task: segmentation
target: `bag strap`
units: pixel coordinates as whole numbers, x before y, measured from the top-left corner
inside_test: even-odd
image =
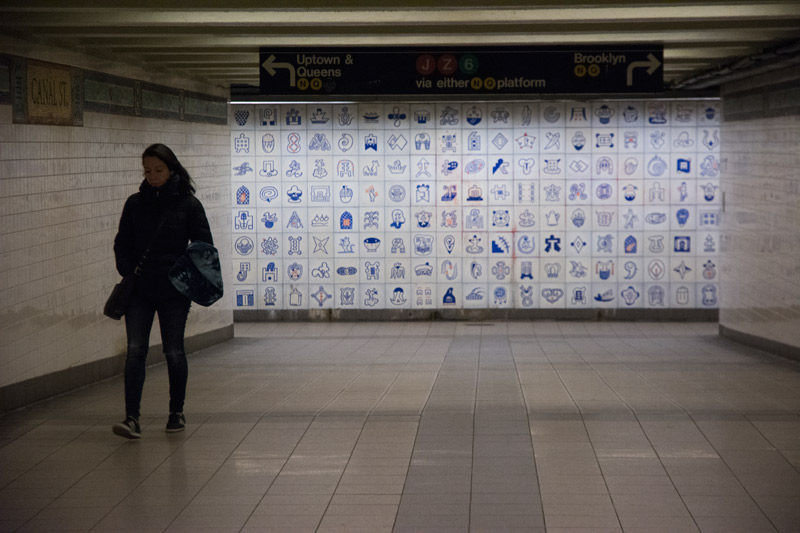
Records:
[[[143,266],[147,258],[148,253],[155,242],[164,224],[167,217],[166,212],[161,218],[157,227],[147,247],[143,253],[137,265],[134,269],[134,275],[140,276],[143,270]]]

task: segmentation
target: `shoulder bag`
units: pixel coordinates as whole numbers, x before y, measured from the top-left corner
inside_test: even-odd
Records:
[[[104,315],[115,320],[120,320],[127,310],[135,286],[136,278],[141,275],[143,266],[150,250],[165,221],[166,216],[162,216],[158,226],[147,248],[142,255],[138,263],[133,272],[123,277],[121,281],[115,285],[104,306],[103,311]]]
[[[185,252],[173,265],[168,276],[174,287],[182,294],[201,306],[209,306],[220,299],[223,295],[223,282],[221,272],[221,268],[218,251],[213,245],[200,241],[194,241],[187,248]]]

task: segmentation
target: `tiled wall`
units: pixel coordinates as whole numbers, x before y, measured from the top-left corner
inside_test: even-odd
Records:
[[[742,81],[724,88],[725,109],[723,158],[725,171],[721,185],[725,195],[725,207],[722,222],[722,294],[720,324],[724,333],[745,341],[753,341],[767,348],[800,357],[800,148],[800,68],[796,68]]]
[[[83,127],[13,124],[11,105],[0,105],[0,388],[123,353],[125,349],[124,324],[103,317],[102,306],[118,276],[115,269],[112,247],[123,203],[128,196],[136,191],[142,179],[140,152],[150,143],[162,142],[172,147],[197,183],[198,197],[204,203],[215,238],[224,257],[229,258],[230,224],[229,193],[229,127],[225,126],[85,112]],[[221,301],[209,309],[193,307],[187,328],[187,338],[232,326],[231,304]],[[157,325],[153,330],[152,343],[161,343]],[[227,276],[229,259],[223,262]],[[150,357],[162,358],[158,352]]]
[[[716,101],[656,101],[522,102],[235,105],[231,137],[233,279],[230,299],[239,310],[359,309],[366,310],[515,308],[520,309],[716,309],[718,302],[720,102]]]

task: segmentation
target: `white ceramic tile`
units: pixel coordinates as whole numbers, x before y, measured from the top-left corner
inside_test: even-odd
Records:
[[[287,187],[295,186],[302,193],[301,202],[312,194],[308,189],[312,178],[335,181],[329,195],[314,189],[315,207],[333,207],[334,230],[341,229],[338,221],[347,210],[359,235],[351,238],[354,253],[374,261],[388,253],[367,252],[363,242],[366,238],[381,239],[381,249],[390,243],[389,225],[402,219],[400,231],[410,231],[407,253],[413,258],[423,258],[416,249],[428,230],[433,246],[430,264],[437,280],[444,260],[483,248],[482,253],[503,256],[500,248],[491,249],[492,234],[486,233],[476,248],[470,240],[482,230],[502,231],[504,227],[537,231],[532,256],[537,259],[536,275],[541,276],[539,258],[549,259],[544,240],[566,229],[588,231],[584,237],[587,272],[596,269],[598,261],[614,263],[617,301],[625,283],[640,282],[647,266],[633,260],[632,256],[686,254],[675,251],[674,237],[689,237],[692,261],[698,252],[697,229],[700,221],[716,232],[717,214],[696,208],[701,194],[706,202],[719,202],[718,123],[714,118],[720,107],[712,102],[707,125],[697,113],[703,103],[690,101],[590,102],[424,104],[383,103],[354,106],[277,105],[272,112],[283,130],[273,138],[283,157],[273,161]],[[240,127],[232,135],[232,143],[244,132],[257,152],[260,148],[259,109],[251,109],[252,128]],[[311,151],[318,151],[327,174],[314,177],[309,163]],[[377,213],[378,228],[365,227],[364,215]],[[320,155],[329,147],[332,154],[353,153],[348,160]],[[561,253],[577,254],[572,237]],[[470,193],[481,199],[468,210]],[[267,160],[257,159],[254,178]],[[454,242],[449,246],[438,238],[449,235]],[[312,123],[313,117],[330,117],[327,122]],[[515,241],[507,253],[521,253]],[[465,206],[451,213],[450,203]],[[287,170],[304,175],[286,178]],[[237,150],[232,144],[231,155],[236,160]],[[597,301],[597,305],[609,306],[609,301]],[[565,276],[573,266],[564,264]],[[509,226],[502,226],[506,212]],[[238,141],[240,152],[247,142]],[[583,182],[572,180],[585,174]],[[329,135],[329,125],[337,132]],[[288,198],[277,197],[285,205]]]
[[[228,126],[212,126],[86,113],[83,128],[19,125],[0,117],[4,134],[25,143],[4,142],[0,165],[3,169],[3,226],[16,232],[2,236],[2,249],[14,251],[2,265],[5,311],[13,327],[3,328],[0,364],[3,368],[1,386],[115,355],[124,344],[124,330],[119,323],[102,318],[99,311],[111,287],[120,279],[114,268],[112,245],[123,203],[137,189],[142,179],[139,157],[146,145],[159,141],[170,145],[194,178],[222,256],[224,277],[233,279],[238,271],[231,268],[231,174],[232,131]],[[193,334],[220,327],[217,309],[228,309],[227,323],[231,324],[230,304],[221,303],[213,310],[196,309],[190,316],[187,331]],[[103,349],[87,349],[88,344],[103,344]],[[0,106],[1,116],[10,106]],[[13,368],[7,363],[14,357]]]

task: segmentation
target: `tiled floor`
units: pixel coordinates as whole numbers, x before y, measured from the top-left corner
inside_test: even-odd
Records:
[[[112,380],[0,417],[0,530],[39,531],[51,530],[408,532],[525,531],[717,531],[721,532],[800,531],[800,365],[719,339],[715,324],[558,322],[464,323],[321,323],[237,324],[235,340],[191,356],[186,433],[165,434],[167,379],[164,365],[149,370],[143,407],[143,440],[129,442],[111,434],[110,425],[122,418],[122,379]]]

